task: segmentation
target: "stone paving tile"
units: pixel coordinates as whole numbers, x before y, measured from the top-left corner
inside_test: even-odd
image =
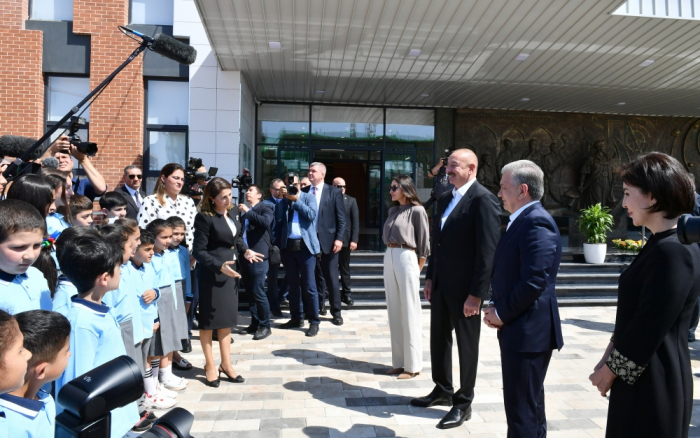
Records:
[[[484,328],[481,333],[479,365],[471,420],[458,428],[444,431],[434,427],[449,407],[416,408],[410,405],[411,398],[428,394],[432,388],[429,346],[429,310],[423,310],[423,371],[417,378],[401,381],[385,373],[391,366],[391,352],[386,310],[344,310],[345,325],[334,327],[323,317],[319,336],[306,339],[304,330],[280,330],[275,327],[287,319],[273,321],[273,335],[262,341],[253,341],[250,335],[234,334],[231,356],[235,369],[247,379],[243,385],[222,381],[220,388],[209,388],[203,384],[204,357],[198,341],[193,341],[193,352],[185,356],[194,366],[189,372],[174,371],[188,380],[189,386],[178,394],[178,405],[194,413],[193,435],[199,438],[248,438],[423,437],[432,438],[466,436],[477,438],[506,438],[507,427],[503,401],[500,354],[495,331]],[[561,352],[554,352],[545,383],[548,435],[553,438],[604,437],[608,403],[590,384],[588,377],[608,343],[615,316],[615,307],[561,308],[562,323],[565,345]],[[700,395],[694,404],[690,437],[700,437]],[[700,380],[700,341],[690,345],[695,380]],[[459,367],[455,342],[453,354],[453,380],[459,382]],[[249,323],[249,314],[242,312],[239,318],[242,328]],[[214,347],[214,353],[218,364],[218,346]]]

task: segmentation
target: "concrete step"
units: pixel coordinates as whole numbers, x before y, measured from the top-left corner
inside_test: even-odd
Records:
[[[559,307],[591,306],[613,306],[617,305],[617,296],[601,296],[599,297],[576,297],[558,298],[557,301]],[[375,300],[353,297],[354,301],[354,306],[349,306],[343,305],[342,310],[345,311],[351,311],[354,309],[386,309],[386,302],[383,300]],[[426,309],[430,308],[430,303],[422,298],[421,303],[422,308]]]

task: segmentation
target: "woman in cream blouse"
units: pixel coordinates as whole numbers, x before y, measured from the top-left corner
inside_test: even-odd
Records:
[[[383,232],[383,241],[388,246],[384,258],[384,280],[391,337],[392,357],[392,367],[387,374],[399,374],[398,379],[410,379],[419,374],[422,368],[422,320],[420,296],[420,273],[429,254],[429,230],[427,213],[419,200],[415,186],[411,178],[405,175],[400,175],[393,178],[389,190],[395,205],[389,209]]]

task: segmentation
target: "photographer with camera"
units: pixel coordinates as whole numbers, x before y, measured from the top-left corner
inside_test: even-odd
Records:
[[[59,170],[69,172],[72,181],[74,193],[88,197],[92,202],[97,197],[103,195],[107,190],[107,185],[103,177],[96,169],[92,163],[88,155],[92,151],[81,151],[77,145],[71,142],[70,137],[65,135],[60,137],[52,144],[45,151],[41,158],[54,157],[59,161]],[[73,174],[73,162],[71,157],[75,158],[80,166],[85,171],[87,178],[80,179],[78,176]]]
[[[450,191],[454,188],[454,185],[449,182],[449,179],[446,173],[446,163],[451,153],[451,150],[445,150],[446,157],[440,158],[437,164],[433,168],[429,170],[428,175],[429,178],[435,178],[434,184],[430,199],[424,204],[425,210],[429,209],[434,202],[439,199],[443,193]]]

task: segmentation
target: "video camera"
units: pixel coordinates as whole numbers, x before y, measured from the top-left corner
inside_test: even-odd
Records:
[[[237,187],[238,191],[238,197],[234,199],[240,200],[245,199],[243,195],[250,187],[254,183],[249,169],[243,167],[241,174],[240,174],[231,180],[232,189]]]
[[[128,356],[120,356],[74,379],[61,388],[57,398],[58,403],[65,408],[56,418],[55,438],[110,438],[111,411],[137,400],[144,394],[143,377],[136,363]],[[194,418],[191,413],[181,408],[174,408],[155,422],[149,430],[140,435],[141,438],[191,438],[190,431]]]
[[[73,116],[68,128],[69,133],[68,136],[70,143],[76,147],[78,151],[90,157],[95,156],[98,151],[97,143],[91,142],[83,142],[77,133],[86,122],[85,118]]]
[[[189,157],[185,172],[185,180],[181,194],[192,197],[198,197],[204,193],[200,190],[195,190],[191,188],[196,184],[199,184],[199,181],[208,181],[216,175],[219,169],[215,167],[210,167],[208,171],[202,172],[197,170],[203,166],[202,158]]]
[[[289,172],[284,175],[283,179],[286,186],[287,193],[288,193],[293,196],[297,196],[299,189],[295,186],[289,183],[289,182],[294,180],[294,178],[299,176],[295,173],[293,172]]]

